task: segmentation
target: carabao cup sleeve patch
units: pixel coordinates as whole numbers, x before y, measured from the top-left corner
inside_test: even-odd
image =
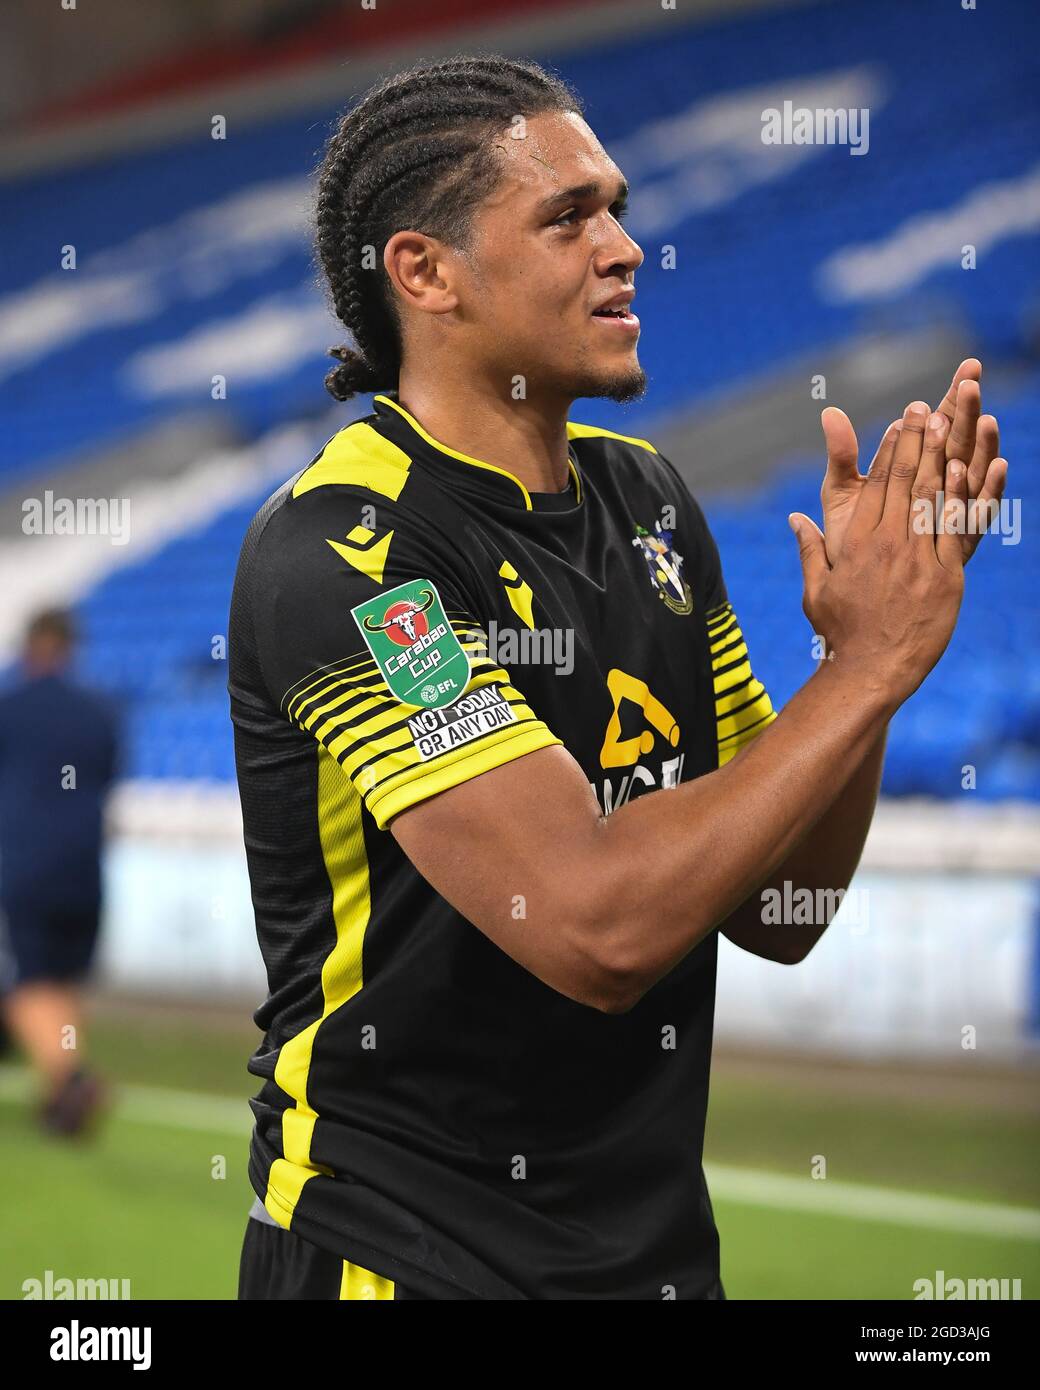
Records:
[[[469,658],[446,616],[437,588],[430,579],[408,581],[355,607],[351,612],[379,671],[391,693],[402,703],[433,710],[455,703],[464,692],[469,681]]]
[[[285,707],[290,720],[316,737],[350,777],[380,829],[385,829],[394,816],[419,802],[535,750],[562,742],[532,711],[506,671],[489,659],[487,638],[480,624],[463,613],[446,614],[437,585],[426,578],[401,582],[349,610],[366,650],[314,672],[290,691]]]

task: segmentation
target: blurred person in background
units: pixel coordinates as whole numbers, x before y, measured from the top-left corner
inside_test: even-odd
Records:
[[[103,1105],[106,1088],[83,1062],[82,988],[95,955],[101,903],[102,814],[104,797],[116,768],[117,734],[115,718],[99,696],[74,681],[69,673],[76,640],[71,616],[57,609],[37,613],[26,629],[20,678],[0,696],[0,1006],[6,1029],[27,1056],[37,1076],[41,1098],[39,1117],[44,1130],[61,1135],[81,1134]]]

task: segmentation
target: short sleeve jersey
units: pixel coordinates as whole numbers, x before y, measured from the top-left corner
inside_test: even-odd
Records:
[[[437,1299],[719,1298],[718,1241],[701,1165],[713,1021],[717,934],[712,932],[626,1014],[607,1014],[560,995],[506,955],[441,897],[409,862],[388,828],[402,811],[510,761],[561,742],[583,769],[604,812],[717,769],[776,718],[727,597],[718,551],[701,510],[673,467],[648,442],[569,422],[569,487],[559,494],[530,493],[513,474],[438,443],[390,392],[263,504],[244,540],[231,607],[229,686],[248,869],[270,994],[254,1017],[264,1036],[248,1066],[264,1082],[253,1102],[250,1181],[273,1221],[379,1275]],[[495,875],[495,864],[472,862],[474,875]]]

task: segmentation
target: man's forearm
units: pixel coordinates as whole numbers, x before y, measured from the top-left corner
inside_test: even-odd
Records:
[[[720,927],[721,932],[742,948],[772,960],[795,964],[806,956],[829,925],[832,906],[837,906],[833,891],[847,889],[859,863],[879,795],[887,733],[887,724],[864,756],[845,775],[831,804],[783,863]],[[813,908],[810,921],[776,923],[766,911],[767,893],[778,893],[781,904],[793,900],[800,889],[812,893]]]
[[[784,869],[835,801],[834,769],[865,764],[893,713],[891,698],[878,679],[826,663],[789,701],[777,719],[722,769],[668,791],[648,794],[600,820],[597,839],[566,847],[572,892],[585,909],[588,928],[619,977],[629,976],[632,993],[644,992]],[[855,796],[861,804],[853,837],[836,814],[834,832],[852,871],[861,849],[877,788],[879,762],[874,760]],[[828,842],[820,859],[822,877],[831,878],[836,851]],[[649,911],[650,902],[670,905],[665,912]]]

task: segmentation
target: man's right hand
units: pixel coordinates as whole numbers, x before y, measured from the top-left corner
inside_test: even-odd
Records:
[[[967,506],[967,476],[964,461],[944,463],[949,420],[919,401],[908,406],[901,423],[889,430],[858,498],[836,563],[829,565],[822,535],[799,514],[795,514],[804,580],[803,609],[815,632],[824,638],[828,659],[858,674],[894,711],[918,688],[945,650],[955,625],[964,589],[962,542],[954,527],[956,506]]]

